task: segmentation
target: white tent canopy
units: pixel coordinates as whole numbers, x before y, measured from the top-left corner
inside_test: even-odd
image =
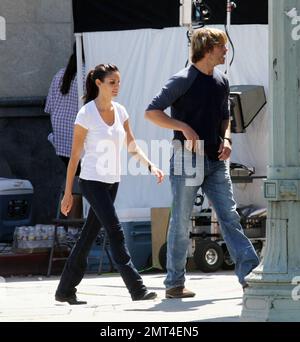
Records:
[[[165,140],[170,141],[173,135],[172,131],[160,128],[145,120],[144,115],[145,109],[153,97],[160,89],[169,77],[184,67],[188,58],[187,28],[181,27],[175,27],[158,30],[152,29],[83,33],[83,39],[87,71],[101,63],[114,63],[119,67],[121,74],[121,89],[120,94],[116,100],[125,106],[130,116],[131,125],[137,139],[142,141],[141,146],[150,157],[155,152],[150,149],[152,140]],[[235,46],[235,59],[230,71],[230,85],[244,84],[253,85],[263,85],[268,92],[268,25],[233,25],[230,34]],[[142,216],[149,218],[151,207],[167,207],[171,205],[170,185],[167,176],[163,185],[157,185],[153,176],[145,175],[123,175],[116,203],[119,213],[127,213],[133,217],[142,212]],[[233,134],[233,140],[234,146],[231,160],[251,167],[255,167],[257,175],[265,175],[267,160],[267,117],[265,107],[248,128],[245,134]],[[239,205],[245,205],[252,204],[265,206],[261,191],[262,180],[257,180],[252,185],[239,184],[235,185],[236,198]],[[168,174],[168,158],[159,161],[160,166]],[[126,154],[124,150],[123,160],[123,170],[127,171]]]

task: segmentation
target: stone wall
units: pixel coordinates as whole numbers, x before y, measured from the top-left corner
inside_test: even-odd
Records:
[[[51,223],[51,219],[55,217],[60,189],[65,177],[65,168],[63,164],[56,155],[52,144],[48,142],[47,137],[51,129],[50,117],[46,115],[41,116],[23,117],[18,116],[14,117],[0,117],[0,177],[22,179],[28,179],[32,184],[34,189],[33,202],[33,217],[32,224],[41,223]]]
[[[71,52],[74,39],[72,17],[72,0],[0,0],[0,16],[4,18],[6,23],[6,40],[0,40],[0,81],[0,177],[18,178],[30,180],[34,188],[33,211],[33,223],[48,223],[55,215],[60,187],[65,175],[64,166],[57,157],[53,147],[47,140],[47,136],[51,129],[50,118],[43,111],[42,104],[40,107],[24,105],[30,97],[46,97],[53,75],[62,67],[66,65]],[[7,100],[15,105],[6,106]]]
[[[72,46],[74,38],[73,34],[72,13],[72,0],[0,0],[0,15],[6,20],[6,40],[0,41],[0,47],[1,51],[0,58],[0,97],[11,97],[42,96],[46,95],[52,78],[59,68],[65,66],[72,50]]]

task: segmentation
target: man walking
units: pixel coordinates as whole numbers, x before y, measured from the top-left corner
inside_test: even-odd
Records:
[[[174,131],[174,151],[170,163],[170,177],[173,199],[171,217],[167,240],[167,276],[165,280],[166,292],[166,298],[181,298],[192,297],[196,294],[185,288],[185,269],[189,239],[188,227],[192,210],[197,193],[200,187],[212,204],[217,214],[223,236],[230,254],[236,266],[235,271],[239,281],[244,288],[248,286],[244,278],[258,265],[259,261],[252,244],[243,232],[233,196],[232,185],[229,172],[229,159],[231,152],[229,100],[229,86],[228,81],[224,74],[215,67],[225,63],[227,36],[223,31],[211,28],[201,28],[193,32],[191,58],[192,64],[172,77],[153,100],[146,110],[145,117],[157,125]],[[188,184],[187,180],[192,179],[187,161],[191,160],[197,171],[197,145],[199,140],[204,141],[203,181]],[[171,106],[171,118],[163,111]]]

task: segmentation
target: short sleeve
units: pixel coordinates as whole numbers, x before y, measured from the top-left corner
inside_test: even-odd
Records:
[[[53,79],[50,86],[46,101],[45,110],[44,108],[45,113],[51,114],[51,113],[53,109],[53,103],[55,100],[54,87],[55,89],[55,79]]]
[[[75,120],[74,125],[79,125],[86,129],[89,129],[89,121],[87,112],[85,106],[83,106],[78,113]]]
[[[129,115],[125,107],[124,106],[120,106],[120,112],[119,110],[120,120],[123,125],[125,121],[128,120],[129,116]]]
[[[175,76],[168,80],[167,82],[160,92],[160,93],[155,96],[152,101],[147,108],[146,111],[155,110],[161,110],[163,111],[170,106],[182,95],[181,88],[181,80]]]
[[[147,108],[146,111],[156,110],[160,110],[164,111],[164,110],[172,105],[179,98],[184,95],[191,86],[197,76],[197,70],[193,67],[188,67],[179,72],[169,79],[158,95],[157,94]]]
[[[44,110],[47,113],[51,115],[55,109],[56,105],[57,98],[59,93],[60,93],[60,85],[64,74],[65,68],[61,69],[60,69],[53,78],[49,89]]]

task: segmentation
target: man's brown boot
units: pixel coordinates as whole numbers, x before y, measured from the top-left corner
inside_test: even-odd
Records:
[[[170,299],[171,298],[185,298],[194,297],[195,295],[195,293],[189,290],[183,286],[181,286],[172,288],[166,290],[166,294],[165,297]]]

